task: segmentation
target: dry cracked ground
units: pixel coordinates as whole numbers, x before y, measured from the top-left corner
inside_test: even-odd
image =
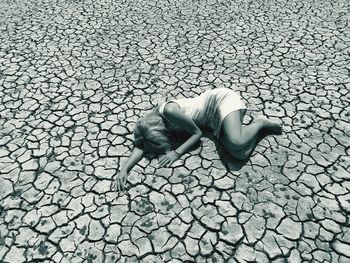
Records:
[[[293,0],[239,1],[217,0],[191,1],[47,0],[0,1],[0,262],[234,262],[350,262],[350,157],[349,138],[350,128],[349,27],[350,5],[347,0]],[[129,155],[133,139],[132,131],[138,117],[147,110],[171,98],[191,97],[217,87],[234,87],[240,91],[249,108],[246,123],[259,114],[281,119],[284,125],[284,133],[279,136],[267,136],[262,139],[247,162],[241,163],[227,157],[221,146],[210,136],[203,137],[199,146],[183,156],[170,168],[159,168],[157,160],[142,160],[129,175],[126,192],[120,193],[111,190],[112,178]]]

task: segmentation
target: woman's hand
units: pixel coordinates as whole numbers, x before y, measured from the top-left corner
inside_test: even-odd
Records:
[[[119,171],[119,172],[114,180],[112,187],[112,190],[115,190],[119,192],[119,191],[123,191],[125,187],[126,181],[128,175],[127,171],[123,170]]]
[[[174,151],[169,151],[164,155],[159,158],[159,165],[162,167],[170,167],[175,161],[179,159],[180,156]]]

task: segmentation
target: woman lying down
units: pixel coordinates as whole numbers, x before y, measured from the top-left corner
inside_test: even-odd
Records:
[[[129,171],[142,159],[145,154],[160,155],[159,162],[160,166],[169,167],[201,139],[202,133],[201,128],[208,128],[212,130],[214,135],[223,145],[226,150],[235,158],[239,160],[243,160],[249,157],[255,146],[258,132],[263,128],[268,129],[276,133],[282,133],[282,127],[280,123],[270,120],[265,117],[256,118],[250,125],[243,125],[242,121],[245,115],[247,109],[239,94],[228,88],[216,88],[218,89],[209,90],[196,97],[170,100],[157,107],[137,121],[134,132],[134,148],[129,158],[126,163],[120,170],[115,179],[113,188],[119,191],[124,189]],[[185,132],[191,135],[181,145],[177,148],[173,150],[169,135],[177,132]]]

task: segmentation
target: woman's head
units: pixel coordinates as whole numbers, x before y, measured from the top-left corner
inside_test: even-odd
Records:
[[[139,119],[136,124],[134,132],[134,145],[144,150],[146,154],[162,154],[172,149],[168,135],[169,135],[168,130],[165,125],[163,118],[160,115],[158,111],[158,107]]]

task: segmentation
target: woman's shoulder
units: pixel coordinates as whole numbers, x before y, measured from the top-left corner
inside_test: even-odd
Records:
[[[170,110],[174,108],[172,107],[180,108],[180,106],[177,102],[176,100],[170,100],[165,102],[159,106],[159,113],[163,116],[165,117],[164,114],[165,111],[169,111]]]

